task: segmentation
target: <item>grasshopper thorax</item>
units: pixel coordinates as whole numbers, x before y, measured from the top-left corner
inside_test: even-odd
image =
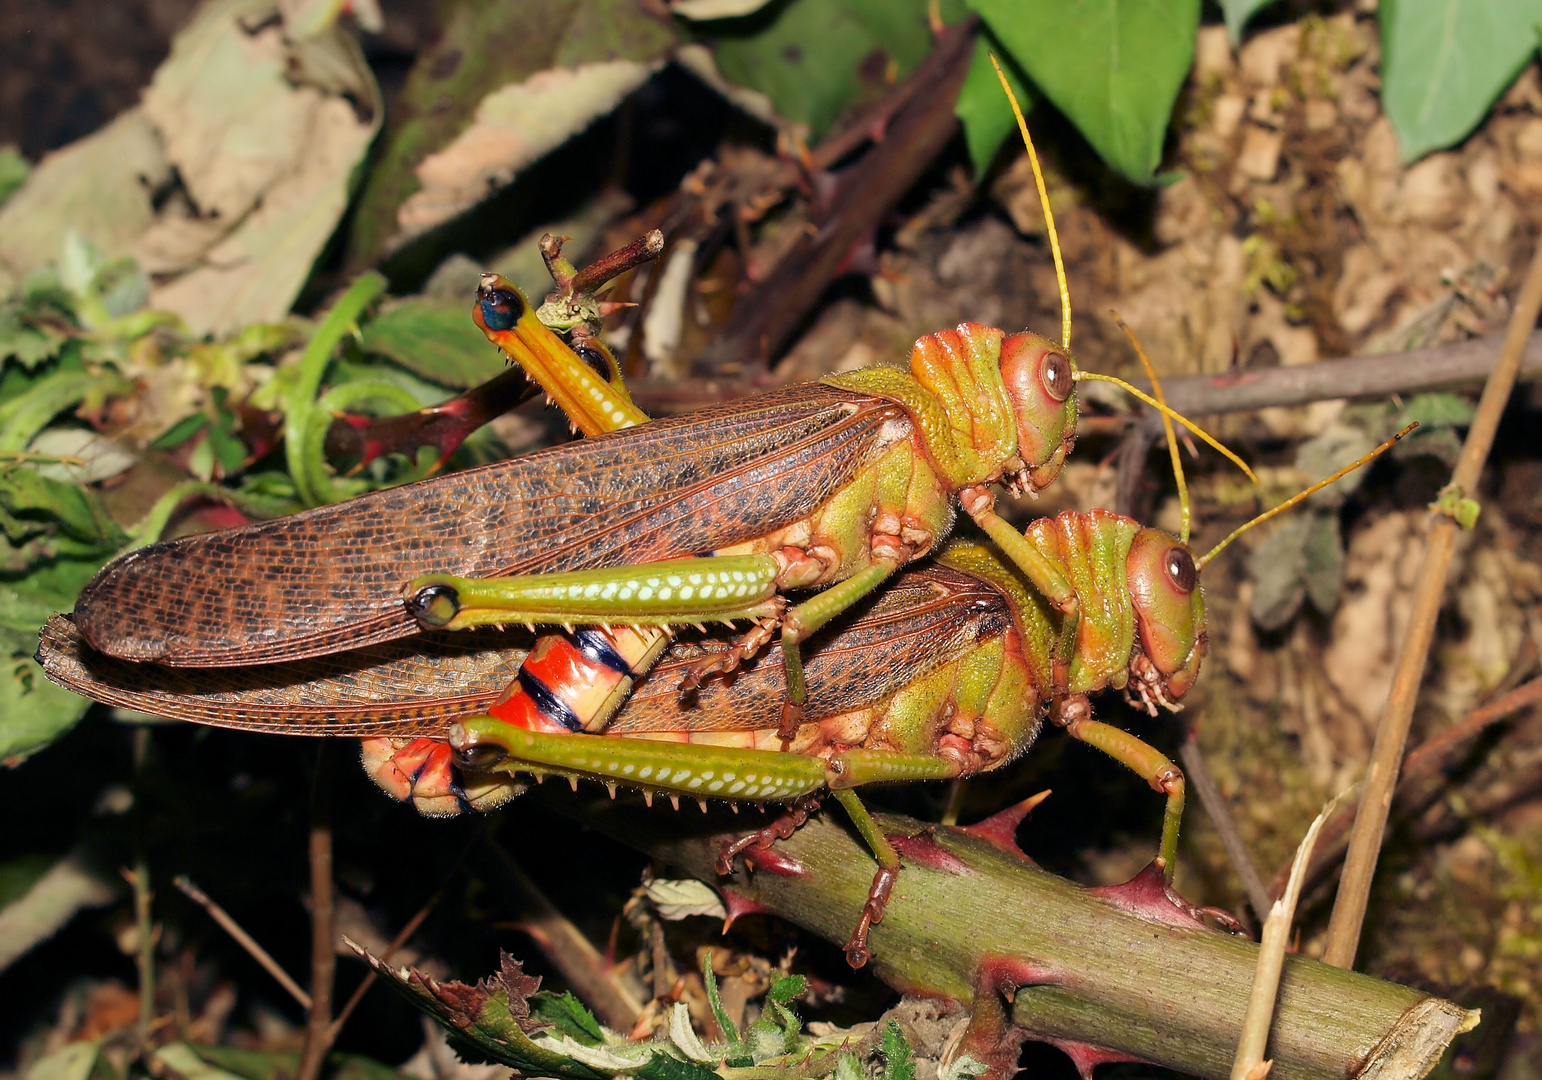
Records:
[[[1015,423],[1019,456],[1024,464],[1015,476],[1006,479],[1015,487],[1043,489],[1057,477],[1065,457],[1074,444],[1077,414],[1074,387],[1074,366],[1066,351],[1048,338],[1025,332],[1007,336],[1000,345],[1000,371]]]
[[[1003,330],[964,322],[955,328],[925,335],[915,341],[910,362],[912,377],[940,402],[952,437],[972,462],[957,479],[962,483],[990,483],[999,480],[1014,490],[1043,488],[1053,481],[1074,441],[1076,417],[1073,364],[1065,351],[1044,337],[1029,333],[1006,335]]]
[[[1126,558],[1127,579],[1138,632],[1139,651],[1131,659],[1132,687],[1152,710],[1158,702],[1170,707],[1194,685],[1207,645],[1203,598],[1195,559],[1185,542],[1161,530],[1143,527],[1136,535]]]

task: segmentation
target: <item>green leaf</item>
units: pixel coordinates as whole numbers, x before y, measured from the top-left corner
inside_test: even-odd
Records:
[[[716,65],[726,79],[769,95],[781,117],[808,125],[813,139],[821,137],[844,109],[881,96],[893,78],[903,78],[925,57],[932,44],[926,3],[921,0],[790,0],[745,18],[711,25]]]
[[[109,516],[94,493],[75,484],[54,480],[28,468],[12,467],[0,472],[0,507],[15,520],[19,514],[23,524],[34,522],[40,524],[56,522],[70,536],[89,545],[114,550],[127,539],[126,535]]]
[[[1294,617],[1306,595],[1304,579],[1305,548],[1314,513],[1302,512],[1277,521],[1248,558],[1248,572],[1255,585],[1250,611],[1253,622],[1264,631],[1273,631],[1285,625]]]
[[[1191,66],[1200,10],[1198,0],[968,0],[1035,84],[1075,125],[1108,165],[1136,183],[1150,183],[1161,160],[1163,143],[1176,98]]]
[[[735,1023],[723,1007],[715,974],[712,968],[712,953],[709,949],[703,957],[702,970],[704,985],[709,1007],[717,1024],[730,1046],[730,1055],[740,1040],[740,1033]]]
[[[1277,0],[1219,0],[1231,43],[1235,46],[1240,45],[1246,24],[1256,12]]]
[[[329,1080],[400,1080],[400,1076],[393,1067],[364,1055],[356,1054],[328,1054],[328,1063],[334,1067]]]
[[[469,388],[500,374],[506,367],[506,360],[471,320],[469,303],[450,304],[415,298],[402,301],[384,310],[364,328],[360,347],[365,351],[386,356],[411,371],[438,384],[458,388]]]
[[[1336,608],[1342,590],[1345,566],[1345,555],[1337,513],[1309,514],[1310,523],[1303,546],[1302,580],[1307,598],[1318,611],[1328,615]]]
[[[18,856],[0,864],[0,908],[6,907],[22,897],[40,880],[55,863],[54,857],[42,854],[30,854]]]
[[[977,40],[970,67],[961,86],[954,112],[961,121],[976,180],[983,177],[1003,142],[1016,130],[1015,116],[990,60],[992,52],[1000,62],[1025,115],[1031,110],[1035,99],[1021,71],[1003,47],[985,31]]]
[[[0,312],[0,360],[13,358],[25,368],[32,369],[56,354],[64,339],[62,335],[46,327],[27,325]]]
[[[898,1024],[892,1021],[885,1027],[881,1042],[881,1052],[886,1062],[880,1076],[880,1080],[914,1080],[916,1071],[915,1065],[911,1058],[911,1050],[902,1030]]]
[[[1382,44],[1382,105],[1397,135],[1404,162],[1410,162],[1432,151],[1454,145],[1471,132],[1537,49],[1537,27],[1542,21],[1542,4],[1536,0],[1383,0],[1379,7]]]
[[[208,417],[201,413],[194,413],[182,419],[151,442],[150,446],[156,449],[167,450],[175,449],[195,436],[209,424]]]
[[[0,205],[4,204],[14,192],[22,186],[31,170],[31,165],[15,146],[7,145],[0,148]]]
[[[666,1054],[656,1052],[643,1064],[633,1070],[631,1074],[643,1080],[721,1080],[715,1071],[697,1063],[678,1059]]]
[[[60,412],[79,406],[89,409],[99,408],[107,399],[127,394],[133,386],[113,369],[103,369],[97,373],[78,370],[58,370],[40,379],[22,393],[0,404],[0,451],[24,449],[38,433]]]
[[[1470,423],[1476,410],[1474,404],[1464,397],[1453,393],[1433,392],[1417,394],[1406,402],[1396,415],[1392,426],[1394,430],[1399,430],[1411,422],[1418,421],[1422,426],[1465,426]]]
[[[25,631],[0,630],[0,763],[12,767],[65,734],[79,721],[93,702],[48,682],[31,657],[37,646],[37,626]]]
[[[604,1032],[597,1019],[575,996],[566,992],[559,994],[542,992],[532,995],[529,1000],[531,1017],[552,1027],[578,1042],[590,1045],[597,1045],[604,1041]]]
[[[174,1042],[159,1048],[153,1054],[154,1059],[181,1080],[243,1080],[239,1075],[209,1063],[194,1047],[184,1042]]]
[[[113,901],[121,889],[115,877],[104,877],[78,850],[60,858],[26,856],[0,867],[0,876],[6,877],[4,906],[0,913],[0,972],[33,947],[51,937],[83,909],[102,906]]]
[[[1294,461],[1295,467],[1303,472],[1310,483],[1315,483],[1370,452],[1377,443],[1360,425],[1344,422],[1342,418],[1299,447]],[[1336,509],[1362,484],[1366,475],[1366,469],[1358,469],[1307,499],[1307,506],[1319,509]]]
[[[535,1044],[522,1021],[530,1022],[528,998],[540,981],[523,975],[517,962],[505,957],[501,973],[474,986],[456,982],[441,982],[416,970],[395,968],[356,946],[351,946],[385,982],[445,1029],[452,1046],[466,1060],[497,1062],[515,1068],[526,1075],[548,1077],[558,1080],[602,1080],[616,1070],[603,1072],[557,1050]],[[570,1040],[567,1045],[582,1048],[581,1044]]]
[[[27,1071],[25,1080],[87,1080],[96,1064],[98,1053],[98,1044],[94,1040],[70,1043],[38,1060]]]
[[[300,1056],[298,1052],[269,1051],[197,1044],[192,1046],[198,1057],[228,1072],[248,1080],[284,1080],[297,1074]]]

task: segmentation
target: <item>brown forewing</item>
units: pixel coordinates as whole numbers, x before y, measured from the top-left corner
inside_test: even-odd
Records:
[[[685,556],[748,540],[808,515],[870,462],[881,446],[886,422],[906,417],[890,402],[812,383],[469,470],[246,527],[152,545],[109,564],[80,594],[74,619],[91,647],[117,657],[181,666],[250,665],[318,656],[415,635],[419,629],[400,603],[403,587],[417,575],[439,572],[472,576],[582,569]]]

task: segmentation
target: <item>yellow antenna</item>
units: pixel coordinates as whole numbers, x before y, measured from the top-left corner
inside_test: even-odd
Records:
[[[1258,484],[1258,478],[1251,468],[1239,457],[1192,421],[1125,381],[1113,376],[1077,369],[1072,377],[1077,381],[1086,380],[1104,382],[1116,385],[1151,407],[1181,424],[1196,436],[1216,450],[1242,470],[1254,484]]]
[[[1048,237],[1054,262],[1062,312],[1062,349],[1070,350],[1072,320],[1069,291],[1058,235],[1041,167],[1019,103],[1001,66],[994,54],[988,54],[1012,109],[1031,164],[1046,223]],[[1165,423],[1168,417],[1176,420],[1235,464],[1256,484],[1259,480],[1245,462],[1192,422],[1129,384],[1112,376],[1091,373],[1073,367],[1074,378],[1108,382],[1119,386],[1163,414]],[[1180,467],[1179,484],[1184,485]]]
[[[1190,536],[1191,508],[1186,481],[1175,431],[1171,418],[1162,413],[1162,421],[1173,468],[1181,509],[1181,521],[1180,538],[1185,544]],[[1162,404],[1166,404],[1165,397],[1156,371],[1153,364],[1133,332],[1116,311],[1110,311],[1112,316],[1133,347],[1152,385],[1155,398]]]
[[[1040,164],[1019,103],[1001,66],[993,54],[988,54],[1001,84],[1008,98],[1030,161],[1047,227],[1047,233],[1053,257],[1060,297],[1062,320],[1062,348],[1069,350],[1071,341],[1071,312],[1069,292],[1058,236]]]
[[[1296,505],[1320,490],[1371,461],[1393,447],[1396,443],[1418,427],[1419,422],[1411,423],[1366,455],[1239,527],[1203,556],[1196,560],[1196,568],[1201,569],[1241,534]]]

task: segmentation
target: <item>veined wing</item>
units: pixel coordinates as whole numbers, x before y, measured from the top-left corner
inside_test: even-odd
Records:
[[[182,666],[252,665],[312,657],[415,635],[420,631],[401,603],[401,589],[417,575],[436,572],[480,576],[621,565],[699,553],[745,541],[807,516],[872,460],[906,414],[893,403],[816,384],[806,384],[426,481],[372,493],[354,500],[240,528],[151,545],[110,563],[80,594],[75,623],[91,648],[119,658]]]

